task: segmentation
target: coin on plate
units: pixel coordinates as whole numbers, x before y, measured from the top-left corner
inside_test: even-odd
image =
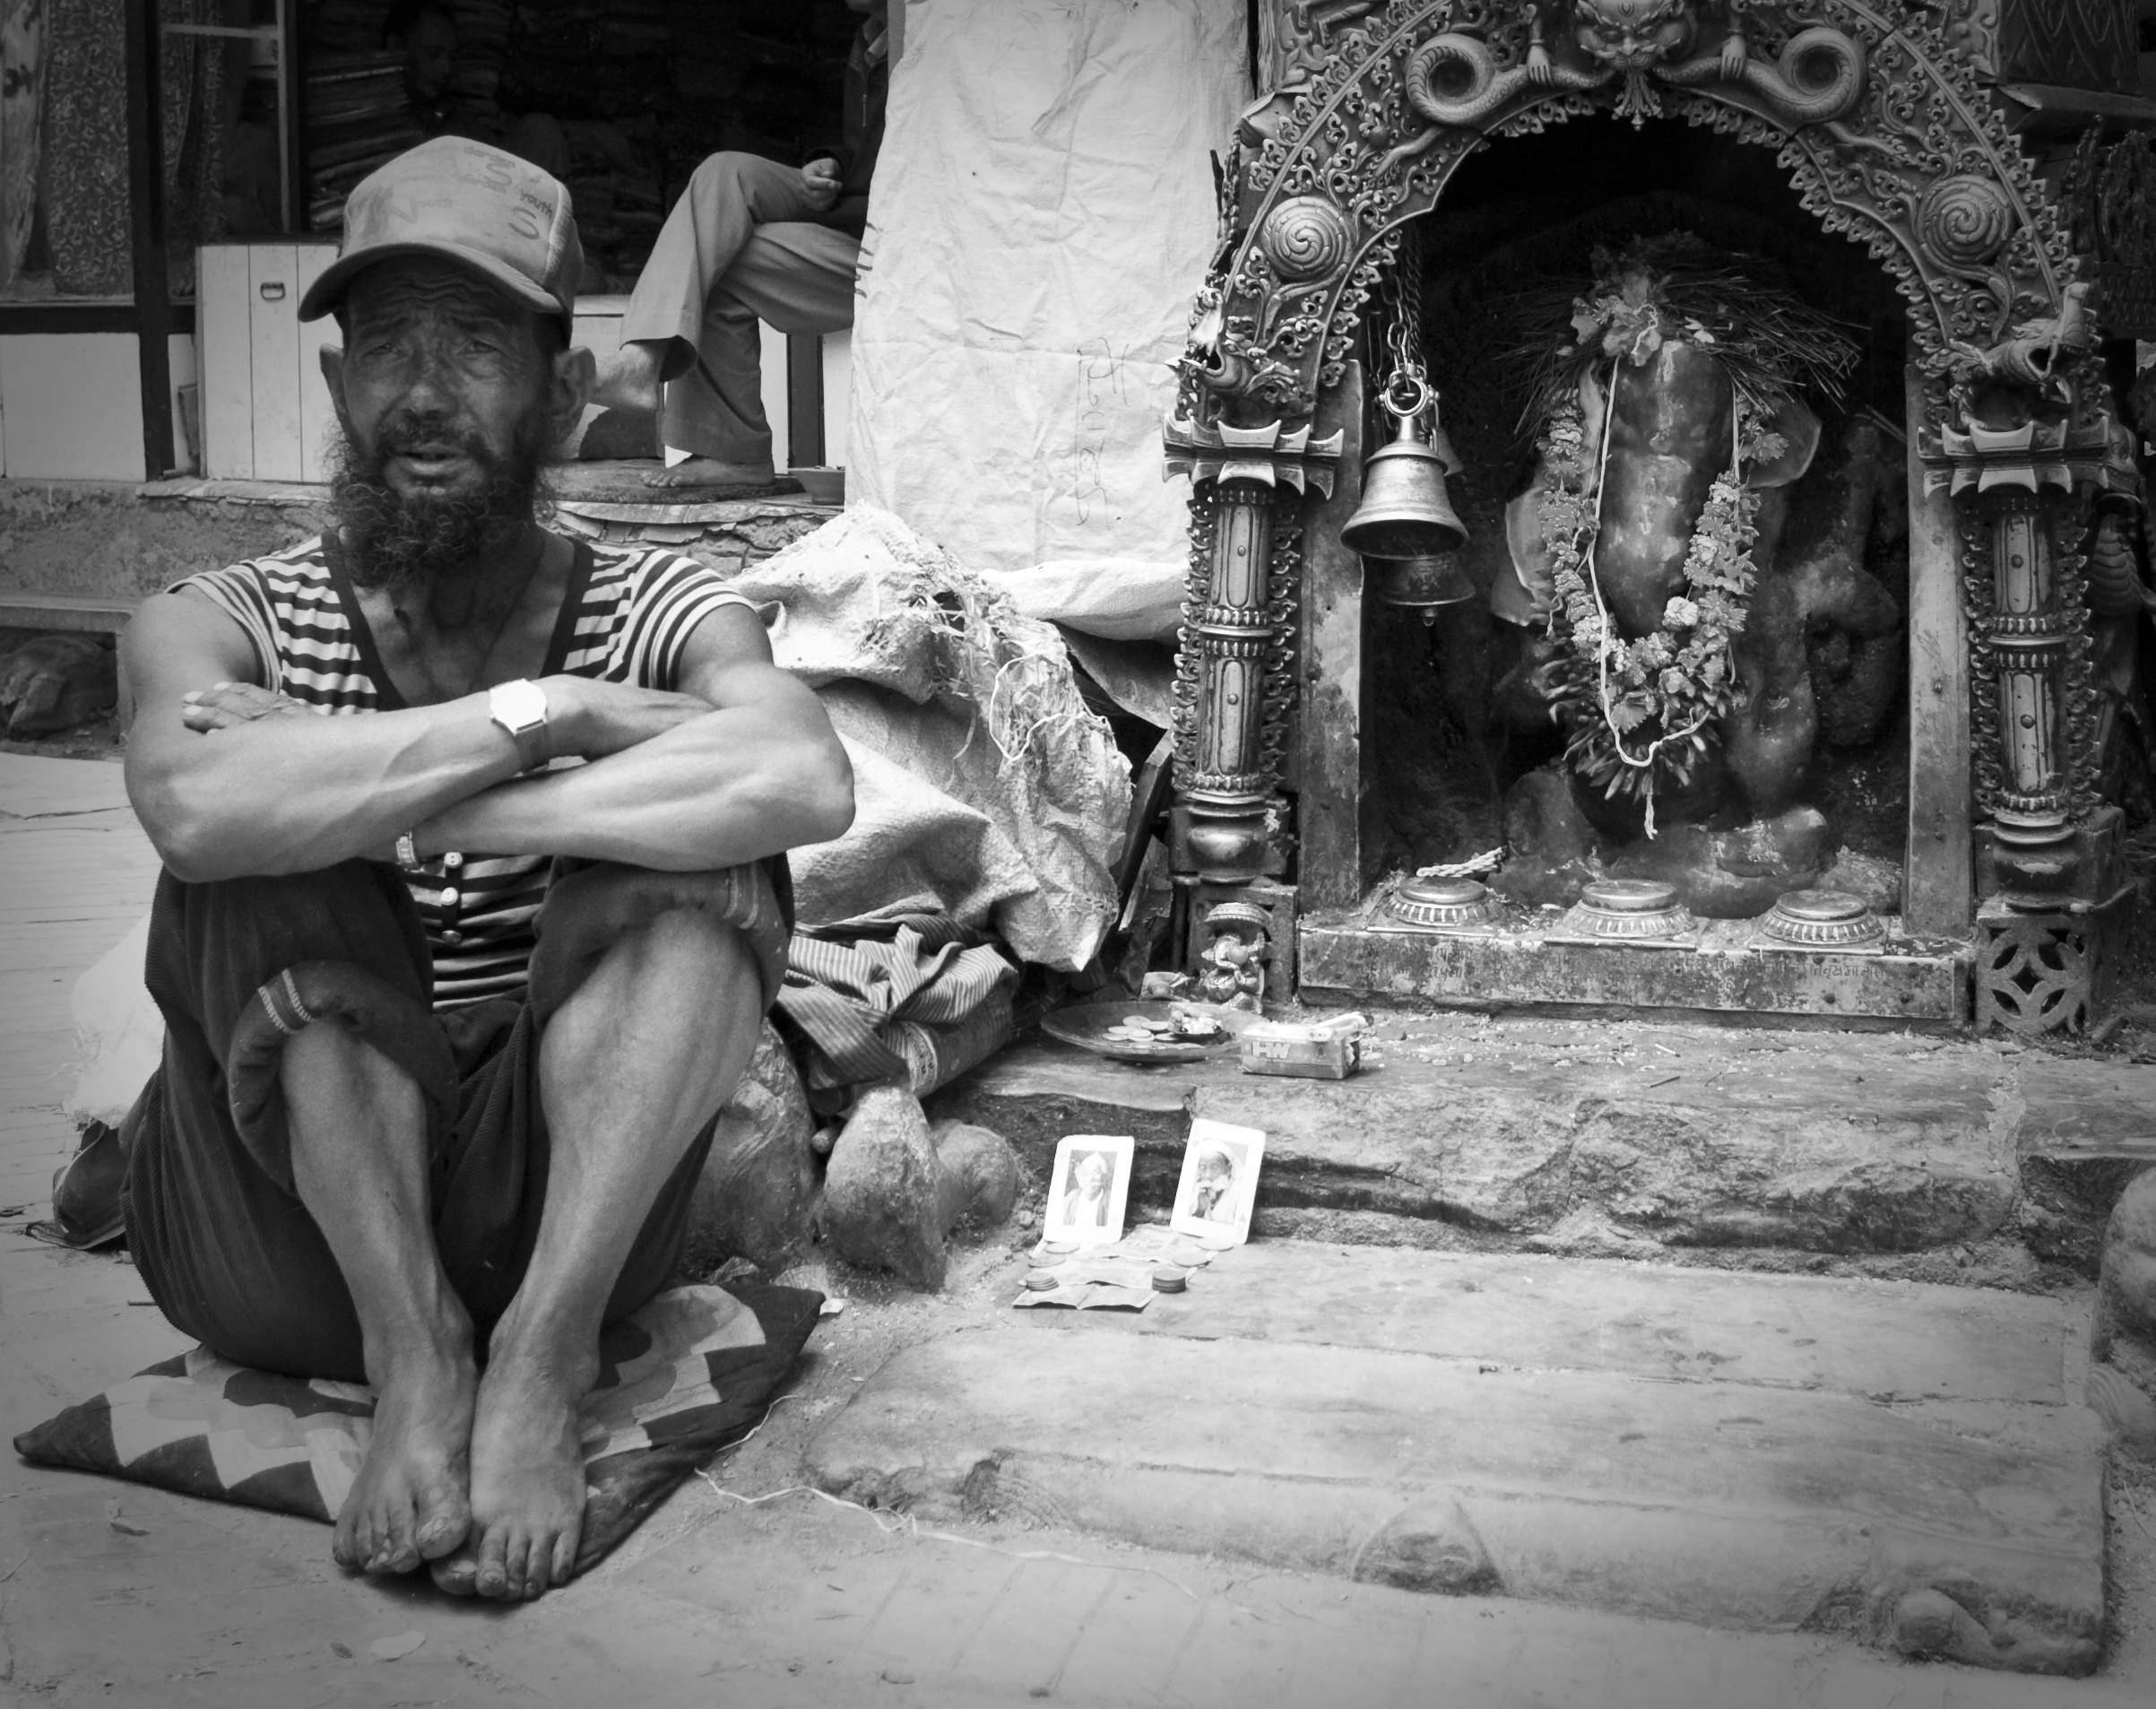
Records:
[[[1243,1244],[1243,1240],[1233,1235],[1207,1235],[1199,1239],[1199,1244],[1205,1251],[1217,1253],[1232,1249]]]
[[[1038,1250],[1045,1255],[1057,1256],[1068,1255],[1076,1253],[1078,1249],[1077,1242],[1043,1242]]]

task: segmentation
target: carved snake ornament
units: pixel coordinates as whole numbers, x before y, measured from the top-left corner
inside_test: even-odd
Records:
[[[1622,68],[1606,63],[1586,68],[1554,62],[1534,72],[1525,65],[1500,69],[1486,42],[1464,33],[1448,32],[1435,36],[1409,56],[1402,86],[1410,107],[1438,126],[1479,128],[1531,86],[1563,91],[1601,88],[1623,74]],[[1864,48],[1858,40],[1823,24],[1799,31],[1772,65],[1747,56],[1736,80],[1792,126],[1831,122],[1849,114],[1864,96],[1867,67]],[[1670,83],[1686,87],[1728,81],[1721,54],[1713,54],[1655,67],[1653,75]],[[1442,75],[1454,85],[1442,93],[1437,83]]]

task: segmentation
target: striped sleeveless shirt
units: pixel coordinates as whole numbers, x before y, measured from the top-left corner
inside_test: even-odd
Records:
[[[236,620],[251,639],[264,685],[331,716],[399,709],[406,706],[384,668],[353,590],[316,538],[278,554],[190,576],[171,586],[203,594]],[[658,690],[675,690],[680,653],[700,620],[724,604],[751,604],[699,561],[660,548],[598,549],[579,542],[562,605],[540,675],[568,673]],[[524,993],[534,940],[533,921],[546,891],[551,861],[546,856],[495,856],[476,853],[442,856],[404,872],[432,950],[437,1009]]]

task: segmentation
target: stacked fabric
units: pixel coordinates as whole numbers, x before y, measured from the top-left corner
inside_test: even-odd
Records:
[[[306,44],[312,53],[345,53],[373,50],[379,47],[379,32],[386,9],[386,0],[318,0],[307,12]]]
[[[370,49],[310,53],[307,65],[305,105],[309,225],[319,232],[342,229],[344,200],[357,183],[381,165],[423,138],[407,110],[401,54]]]

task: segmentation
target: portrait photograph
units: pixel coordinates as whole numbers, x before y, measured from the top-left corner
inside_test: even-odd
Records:
[[[1052,1165],[1043,1226],[1044,1239],[1087,1245],[1109,1245],[1121,1238],[1132,1161],[1132,1136],[1078,1135],[1060,1141]]]
[[[1266,1141],[1263,1131],[1199,1117],[1192,1122],[1170,1221],[1172,1230],[1206,1241],[1246,1240],[1254,1204],[1254,1189]]]

